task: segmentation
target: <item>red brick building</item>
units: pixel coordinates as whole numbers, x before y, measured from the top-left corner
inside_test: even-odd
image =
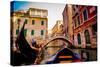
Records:
[[[63,35],[69,39],[67,40],[69,40],[78,48],[73,48],[73,52],[74,51],[80,54],[81,56],[82,61],[96,61],[97,59],[97,7],[95,6],[77,5],[66,5],[62,14],[63,16]],[[87,56],[85,60],[83,58],[84,56],[83,55],[84,51],[86,55]]]
[[[74,38],[74,44],[77,46],[84,48],[88,47],[95,48],[97,47],[97,7],[95,6],[87,6],[77,5],[73,5],[72,7],[72,11],[73,15],[72,13],[73,26],[73,30],[74,36],[73,34]]]

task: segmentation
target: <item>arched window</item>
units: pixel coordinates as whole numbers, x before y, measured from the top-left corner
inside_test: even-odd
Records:
[[[90,35],[88,30],[85,30],[84,34],[85,36],[85,40],[86,44],[90,44]]]
[[[87,10],[84,10],[83,13],[83,18],[85,22],[88,18],[88,14]]]
[[[78,45],[79,44],[81,44],[81,38],[79,33],[77,36]]]

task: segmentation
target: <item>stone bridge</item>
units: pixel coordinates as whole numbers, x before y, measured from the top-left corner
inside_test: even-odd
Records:
[[[47,46],[49,43],[55,40],[61,40],[68,43],[68,46],[72,46],[72,43],[64,36],[56,36],[47,41],[43,47]]]

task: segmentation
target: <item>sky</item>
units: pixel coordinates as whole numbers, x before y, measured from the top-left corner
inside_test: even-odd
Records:
[[[39,2],[35,2],[21,1],[15,1],[13,5],[12,3],[13,7],[12,5],[14,11],[23,10],[28,10],[30,8],[37,8],[44,9],[48,10],[48,30],[51,30],[56,23],[57,20],[63,20],[62,15],[62,13],[64,9],[66,4],[58,3],[47,3]]]

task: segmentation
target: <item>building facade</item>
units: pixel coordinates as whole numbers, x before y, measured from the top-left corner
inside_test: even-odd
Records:
[[[13,38],[14,42],[16,41],[16,37],[17,37],[24,23],[25,23],[24,34],[28,42],[31,44],[33,38],[37,43],[38,44],[44,41],[45,41],[45,40],[47,36],[48,25],[48,21],[47,17],[48,15],[48,11],[44,9],[33,8],[29,8],[26,12],[17,11],[12,13],[11,18],[12,22],[10,23],[14,25],[12,25],[13,27],[13,31],[12,29],[13,34]]]
[[[56,23],[52,29],[52,36],[61,36],[62,34],[62,27],[63,21],[61,20],[57,20]]]
[[[67,37],[75,46],[84,48],[88,47],[95,48],[97,47],[97,7],[95,6],[89,6],[75,5],[66,5],[64,10],[63,13],[63,19],[64,23],[63,21],[64,29],[64,35],[67,36]]]
[[[72,43],[73,43],[73,29],[72,16],[72,5],[66,5],[62,14],[63,16],[63,33],[66,38]]]
[[[73,18],[72,16],[73,21],[73,25],[74,39],[74,44],[79,47],[86,48],[90,47],[91,48],[96,48],[97,46],[97,7],[95,6],[89,6],[77,5],[73,5],[72,9],[73,13]]]
[[[70,5],[66,5],[64,10],[63,13],[63,22],[64,20],[63,25],[64,28],[63,32],[64,36],[68,36],[66,37],[72,42],[75,47],[76,45],[76,48],[73,48],[73,50],[81,55],[82,62],[83,61],[96,61],[97,59],[97,6],[93,6],[79,5],[72,5],[71,7],[67,7]],[[85,60],[83,59],[84,55],[82,54],[85,54]]]

